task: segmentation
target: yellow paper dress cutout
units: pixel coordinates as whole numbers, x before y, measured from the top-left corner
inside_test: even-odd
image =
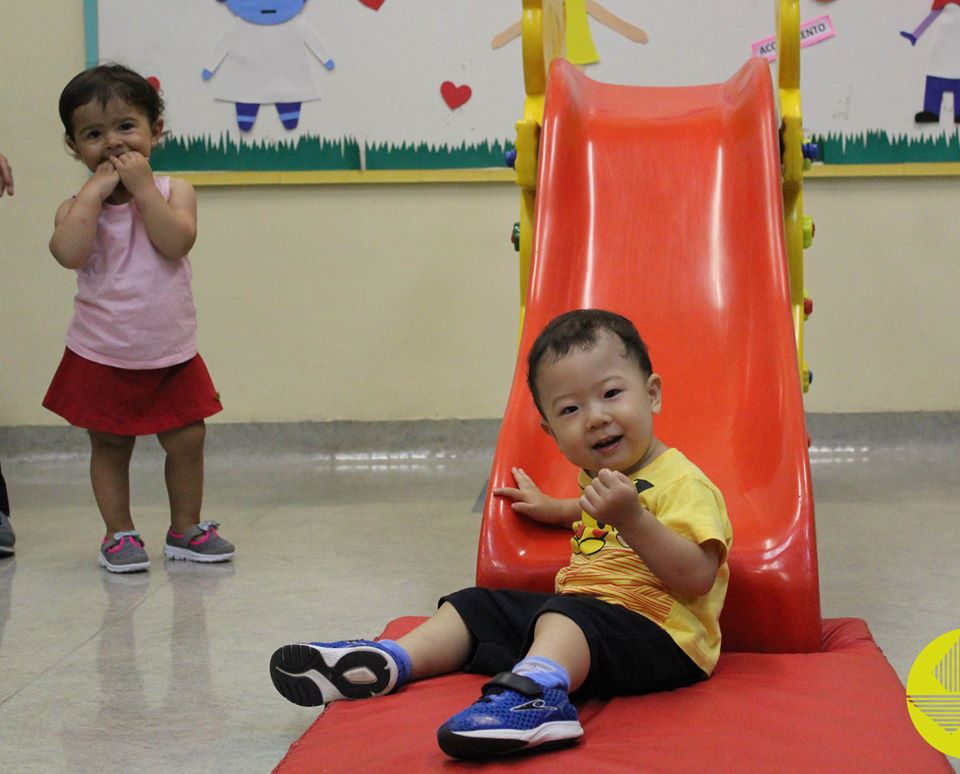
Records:
[[[599,59],[592,37],[588,20],[586,0],[566,0],[565,4],[567,57],[570,62],[577,65],[584,65],[596,63]]]

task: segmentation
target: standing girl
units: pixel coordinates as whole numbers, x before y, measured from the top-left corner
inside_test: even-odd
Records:
[[[61,93],[59,108],[68,146],[93,174],[76,195],[59,206],[49,250],[63,267],[77,271],[78,291],[64,355],[42,405],[89,432],[91,444],[91,478],[94,495],[107,529],[97,559],[109,572],[130,572],[148,569],[150,562],[130,513],[129,464],[137,435],[156,434],[166,454],[165,475],[172,520],[166,536],[165,556],[211,563],[232,559],[235,547],[217,534],[217,522],[200,521],[203,484],[204,419],[223,408],[196,346],[196,315],[191,288],[191,267],[187,256],[196,239],[196,195],[185,180],[154,176],[148,160],[163,131],[163,101],[155,88],[137,73],[116,64],[90,68],[73,78]]]

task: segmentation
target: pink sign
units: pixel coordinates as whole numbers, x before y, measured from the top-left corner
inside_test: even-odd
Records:
[[[801,48],[807,47],[822,42],[835,36],[836,32],[829,15],[823,15],[801,25],[800,32],[800,42]],[[757,56],[762,56],[771,61],[776,58],[776,36],[771,36],[752,44],[752,55]]]

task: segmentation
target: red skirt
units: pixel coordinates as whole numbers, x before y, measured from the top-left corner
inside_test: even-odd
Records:
[[[61,416],[73,425],[85,429],[125,436],[150,435],[190,425],[222,410],[222,404],[204,362],[198,354],[186,362],[163,368],[139,370],[123,369],[93,362],[66,349],[43,402],[43,406]]]

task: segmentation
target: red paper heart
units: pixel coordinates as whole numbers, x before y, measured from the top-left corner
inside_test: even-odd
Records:
[[[363,5],[377,12],[386,0],[359,0]]]
[[[454,110],[466,103],[472,97],[472,90],[469,85],[456,86],[452,81],[446,81],[442,83],[440,91],[443,98],[450,109]]]

